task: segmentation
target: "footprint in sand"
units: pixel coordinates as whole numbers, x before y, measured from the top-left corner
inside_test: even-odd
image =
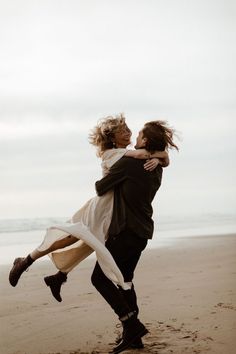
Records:
[[[236,310],[236,307],[234,306],[230,303],[223,303],[221,302],[219,303],[213,307],[219,308],[223,308],[227,309]]]
[[[162,321],[156,321],[156,327],[153,323],[149,325],[149,329],[150,333],[144,338],[145,346],[148,353],[164,353],[181,353],[186,354],[192,353],[196,354],[201,353],[206,353],[210,348],[210,342],[214,340],[210,337],[205,337],[197,330],[193,331],[186,328],[188,326],[184,323],[177,325],[178,321],[175,317],[169,320],[173,323],[166,323]],[[146,353],[146,351],[144,352],[141,353]]]

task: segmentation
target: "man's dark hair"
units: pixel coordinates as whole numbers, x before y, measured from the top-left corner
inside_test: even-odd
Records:
[[[168,127],[168,125],[166,121],[156,120],[158,121],[152,121],[148,122],[144,125],[143,132],[143,138],[146,138],[147,140],[145,147],[148,151],[152,152],[157,151],[163,151],[170,148],[174,148],[178,150],[177,144],[176,146],[173,141],[173,137],[175,134],[175,130],[172,128]]]

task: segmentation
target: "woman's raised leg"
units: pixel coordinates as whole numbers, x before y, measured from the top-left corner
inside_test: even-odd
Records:
[[[40,252],[37,248],[26,257],[24,258],[16,258],[14,261],[13,266],[9,274],[9,281],[10,283],[14,288],[17,284],[19,279],[24,271],[26,271],[33,262],[38,259],[56,250],[64,248],[73,244],[79,240],[75,237],[71,235],[70,235],[66,237],[53,243],[47,250],[41,251]]]

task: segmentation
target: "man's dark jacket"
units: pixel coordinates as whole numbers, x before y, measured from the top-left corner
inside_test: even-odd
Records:
[[[146,161],[129,157],[123,157],[111,167],[109,174],[95,183],[98,196],[101,196],[111,189],[114,189],[114,202],[112,219],[108,233],[110,237],[117,235],[122,231],[127,229],[133,231],[137,236],[142,238],[151,239],[153,234],[153,223],[152,216],[153,210],[151,204],[154,197],[161,184],[162,174],[162,168],[159,164],[153,172],[146,171],[143,166]]]

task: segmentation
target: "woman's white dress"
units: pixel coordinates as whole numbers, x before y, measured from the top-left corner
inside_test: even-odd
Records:
[[[94,251],[96,252],[97,259],[101,268],[108,278],[125,289],[129,289],[131,285],[124,282],[123,276],[110,253],[104,244],[112,216],[114,195],[112,190],[100,197],[98,195],[91,199],[80,209],[74,214],[70,221],[63,224],[53,226],[48,228],[43,242],[38,248],[38,251],[43,251],[49,248],[53,243],[66,237],[73,234],[79,241],[68,247],[56,251],[50,254],[52,260],[58,269],[64,272],[69,272],[84,259]],[[128,150],[119,148],[121,149],[110,149],[104,152],[102,159],[102,164],[103,177],[109,172],[110,167],[122,157]]]

